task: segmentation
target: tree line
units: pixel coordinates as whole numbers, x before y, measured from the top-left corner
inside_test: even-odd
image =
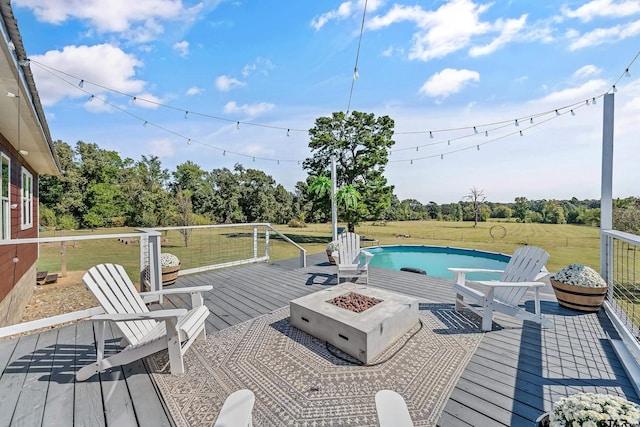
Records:
[[[302,163],[308,174],[306,180],[298,182],[290,192],[262,170],[246,168],[238,163],[232,169],[220,168],[207,171],[191,161],[180,164],[172,172],[163,167],[158,157],[142,155],[138,161],[128,158],[122,159],[116,151],[102,149],[95,144],[78,141],[74,147],[60,140],[53,143],[64,173],[59,176],[42,176],[39,181],[40,225],[60,229],[108,227],[143,227],[201,225],[215,223],[265,222],[297,226],[331,220],[330,196],[328,190],[330,160],[335,159],[339,192],[339,217],[351,230],[362,221],[442,220],[447,221],[484,221],[494,218],[514,221],[599,226],[601,203],[597,200],[528,200],[524,197],[516,197],[513,203],[487,203],[484,191],[473,187],[458,202],[441,204],[430,201],[424,204],[416,199],[399,200],[383,174],[393,142],[394,121],[388,117],[354,111],[348,116],[341,112],[316,119],[314,127],[309,130],[311,156]],[[616,229],[639,234],[640,230],[640,199],[632,197],[615,201],[614,224]]]

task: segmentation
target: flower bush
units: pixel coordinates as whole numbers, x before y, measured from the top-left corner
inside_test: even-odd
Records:
[[[180,265],[180,261],[177,256],[174,255],[170,253],[162,253],[160,259],[162,268],[174,267]]]
[[[334,240],[334,241],[329,242],[326,248],[326,250],[331,252],[338,251],[339,249],[339,242],[338,240]]]
[[[617,426],[634,426],[640,424],[640,410],[639,406],[620,397],[605,394],[587,393],[579,393],[574,395],[562,398],[554,404],[553,410],[549,415],[550,427],[563,427],[567,426],[590,427]]]
[[[553,276],[551,278],[559,282],[572,285],[587,287],[606,287],[607,285],[600,275],[593,269],[587,266],[580,264],[571,264],[561,269]]]

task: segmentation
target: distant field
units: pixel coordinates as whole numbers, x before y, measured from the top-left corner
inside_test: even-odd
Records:
[[[355,230],[360,235],[379,240],[381,245],[411,244],[459,247],[511,254],[516,247],[526,244],[542,247],[549,252],[550,258],[547,266],[550,271],[555,271],[567,264],[576,262],[586,264],[599,270],[599,228],[585,226],[503,222],[489,222],[479,223],[477,229],[469,222],[409,221],[405,222],[390,222],[385,225],[374,225],[365,222]],[[178,255],[183,263],[183,268],[200,265],[213,257],[218,262],[226,261],[226,253],[240,254],[244,256],[247,251],[247,242],[251,241],[250,233],[227,232],[216,234],[194,231],[189,248],[185,248],[180,236],[174,232],[167,233],[163,250]],[[139,246],[135,244],[123,244],[115,239],[79,241],[67,244],[66,255],[68,271],[84,270],[100,262],[113,262],[123,264],[131,276],[135,277],[139,264]],[[330,239],[331,229],[330,224],[311,224],[305,228],[291,228],[285,225],[273,226],[306,249],[309,254],[324,252],[327,243]],[[60,271],[61,248],[59,243],[41,244],[38,270]],[[271,234],[271,260],[298,257],[298,250]],[[91,235],[125,233],[134,231],[127,228],[66,232],[67,235]],[[54,232],[43,232],[40,237],[54,236]],[[264,241],[257,252],[264,254]]]

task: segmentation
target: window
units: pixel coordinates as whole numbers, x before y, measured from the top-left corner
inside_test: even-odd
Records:
[[[22,198],[21,202],[22,212],[22,229],[33,227],[33,197],[32,199],[33,191],[33,178],[31,173],[23,167],[22,170]]]
[[[0,166],[1,170],[0,177],[0,240],[10,239],[10,161],[8,157],[1,153],[0,154]]]

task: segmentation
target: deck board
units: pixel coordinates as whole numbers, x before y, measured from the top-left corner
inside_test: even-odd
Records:
[[[542,330],[538,325],[497,314],[494,320],[494,330],[483,335],[481,342],[447,401],[438,424],[444,427],[473,426],[531,426],[538,415],[551,409],[552,402],[561,396],[582,391],[612,392],[638,402],[638,397],[606,337],[618,335],[604,313],[584,315],[559,307],[548,288],[543,293],[542,311],[556,322],[556,328]],[[27,425],[40,418],[45,426],[116,425],[171,426],[172,422],[143,362],[139,361],[95,376],[84,382],[74,382],[76,369],[95,360],[94,330],[91,322],[81,322],[49,333],[37,334],[0,342],[0,425]],[[212,333],[288,305],[289,301],[335,284],[335,268],[328,265],[325,254],[310,255],[307,268],[295,268],[293,262],[253,264],[179,277],[175,287],[212,285],[214,289],[203,296],[211,312],[206,324],[207,333]],[[371,267],[370,285],[411,295],[423,302],[453,307],[454,296],[450,281],[413,273]],[[189,295],[176,295],[166,299],[163,308],[190,307]],[[24,406],[30,395],[36,410],[27,414]],[[527,293],[524,305],[531,311],[533,294]]]

